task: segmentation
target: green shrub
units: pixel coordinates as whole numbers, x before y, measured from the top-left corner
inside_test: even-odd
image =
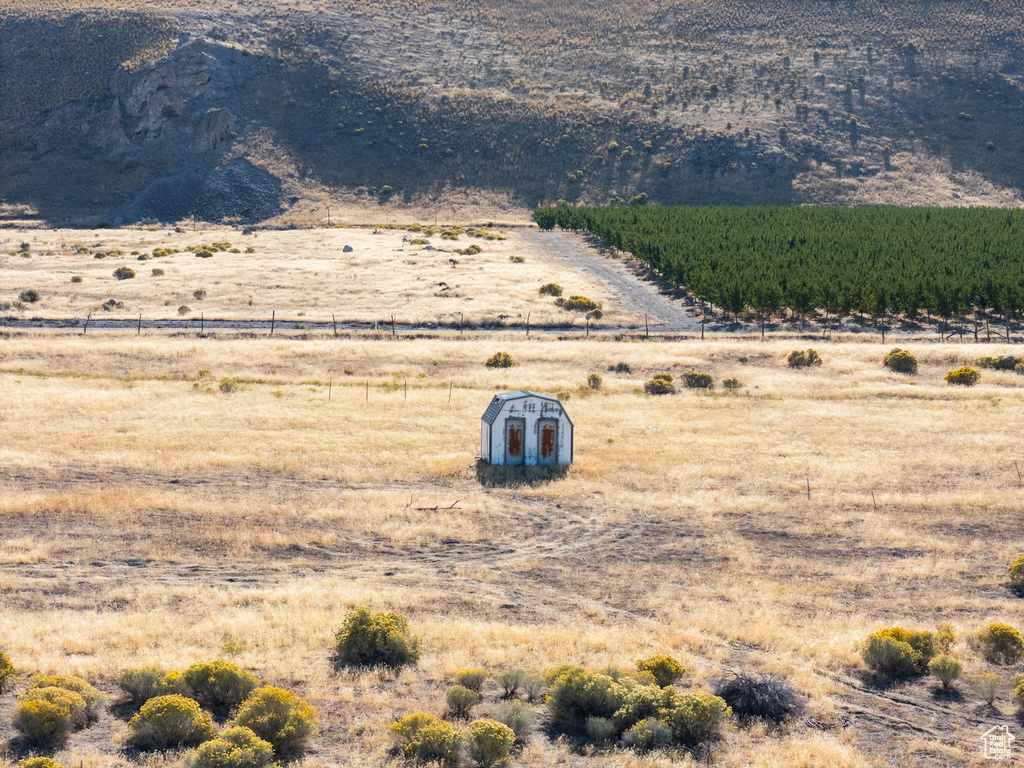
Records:
[[[472,707],[479,703],[480,697],[478,693],[470,689],[460,685],[450,687],[446,694],[446,699],[450,715],[455,718],[467,718]]]
[[[555,297],[561,297],[563,293],[563,289],[560,285],[553,283],[549,283],[542,286],[539,290],[539,295],[549,295]]]
[[[463,742],[461,735],[449,724],[431,715],[420,713],[414,713],[392,724],[389,729],[408,761],[419,764],[440,763],[446,766],[457,765],[459,752]]]
[[[404,616],[394,613],[371,613],[367,608],[359,608],[346,616],[343,626],[337,631],[333,648],[335,667],[383,666],[397,668],[407,665],[415,665],[420,655],[420,639],[410,633],[408,622]]]
[[[633,749],[638,752],[644,752],[654,749],[666,748],[672,742],[672,729],[666,724],[656,718],[652,717],[643,720],[634,725],[623,734],[621,746]]]
[[[883,365],[892,371],[898,373],[913,375],[917,373],[918,367],[918,363],[915,356],[908,351],[898,348],[894,348],[883,358]]]
[[[924,672],[930,659],[934,656],[934,635],[930,632],[910,632],[899,627],[874,632],[865,642],[861,650],[861,655],[867,666],[874,672],[891,677],[904,677]]]
[[[78,284],[83,282],[83,278],[80,276],[71,276],[70,282],[74,284]]]
[[[196,250],[194,256],[200,258],[210,258],[214,256],[213,251],[205,248],[201,248]]]
[[[965,366],[958,369],[948,372],[944,378],[949,385],[964,386],[974,386],[982,376],[976,369]]]
[[[291,691],[267,686],[255,690],[238,709],[232,721],[231,726],[248,728],[258,737],[270,743],[278,757],[298,755],[304,750],[307,739],[317,733],[319,718],[315,708]]]
[[[162,668],[154,667],[129,668],[121,672],[117,684],[126,695],[131,703],[139,705],[153,698],[174,693],[180,693],[183,687],[180,673],[174,672],[168,674]]]
[[[567,311],[591,313],[601,309],[601,304],[586,297],[577,295],[573,295],[564,300],[560,298],[556,300],[556,305]]]
[[[710,374],[701,372],[691,372],[683,373],[683,379],[686,387],[693,389],[714,389],[714,382],[713,378]]]
[[[1009,579],[1012,586],[1018,589],[1024,589],[1024,554],[1015,560],[1009,565],[1007,570]],[[2,667],[3,669],[2,659],[0,659],[0,688],[2,688]]]
[[[3,650],[0,650],[0,694],[14,685],[17,679],[17,675],[15,667]]]
[[[211,716],[203,711],[196,701],[177,694],[155,697],[145,703],[140,710],[129,722],[128,727],[130,731],[129,744],[143,750],[164,750],[195,746],[213,737],[213,725]]]
[[[15,707],[12,718],[12,724],[14,728],[29,745],[52,748],[60,746],[66,741],[72,729],[73,712],[71,706],[62,706],[47,700],[28,700],[20,703]],[[75,696],[70,692],[66,692],[69,696]]]
[[[668,373],[660,373],[652,375],[652,379],[657,380],[662,380],[671,383],[674,381],[673,375]]]
[[[676,696],[665,718],[665,722],[672,730],[674,739],[685,746],[691,746],[715,739],[719,736],[728,718],[733,713],[725,701],[719,697],[705,692],[696,692],[689,694]]]
[[[675,393],[675,387],[671,382],[659,377],[655,377],[644,384],[644,391],[650,395],[663,395]]]
[[[153,268],[151,272],[152,272],[152,276],[156,277],[165,275],[165,270],[161,268]]]
[[[1000,680],[999,676],[993,673],[984,673],[973,676],[972,681],[979,694],[987,704],[992,705],[997,695],[1000,684]]]
[[[590,672],[582,667],[565,665],[549,674],[551,690],[547,703],[552,725],[559,730],[571,733],[577,733],[583,730],[588,718],[598,717],[611,719],[622,704],[623,692],[610,676]]]
[[[238,389],[238,384],[232,379],[226,378],[219,381],[219,390],[225,394],[230,394]]]
[[[474,668],[470,669],[465,669],[458,672],[455,679],[457,684],[473,691],[479,693],[484,682],[489,677],[489,673],[485,670],[480,668]]]
[[[140,261],[151,260],[152,257],[148,254],[143,253],[143,254],[138,255],[137,260]]]
[[[1016,629],[1003,623],[991,623],[977,635],[984,655],[990,663],[1007,665],[1014,664],[1024,656],[1024,640]]]
[[[44,701],[66,710],[70,713],[70,722],[73,729],[77,730],[85,728],[89,723],[90,719],[86,701],[81,695],[73,691],[62,688],[52,687],[44,687],[42,688],[31,688],[22,693],[19,697],[19,702]]]
[[[515,696],[527,677],[526,673],[521,670],[509,670],[500,674],[497,678],[497,682],[502,686],[504,698],[510,698]]]
[[[588,738],[594,743],[600,746],[607,744],[617,734],[617,729],[614,723],[608,718],[595,716],[586,718],[584,725],[584,731]]]
[[[64,768],[60,764],[49,758],[41,756],[37,756],[24,759],[18,763],[17,768]]]
[[[673,684],[685,674],[685,668],[675,659],[668,655],[660,655],[638,660],[636,664],[638,671],[646,671],[652,674],[657,685],[663,688]]]
[[[639,722],[650,717],[662,717],[668,706],[673,692],[661,689],[655,684],[645,685],[627,686],[620,697],[621,704],[611,718],[619,734]],[[645,671],[652,679],[653,675]]]
[[[1022,681],[1014,688],[1013,695],[1019,709],[1024,710],[1024,681]]]
[[[207,293],[205,289],[199,289],[194,291],[192,295],[197,300],[202,300],[206,298]]]
[[[502,352],[495,353],[485,361],[485,366],[491,368],[507,368],[520,366],[520,364],[507,353]]]
[[[632,371],[630,364],[624,362],[620,362],[608,367],[608,372],[623,373],[631,373]]]
[[[515,737],[516,743],[522,745],[528,741],[529,732],[536,718],[535,712],[521,701],[515,700],[500,703],[491,714],[492,719],[505,725],[511,729]]]
[[[411,245],[425,245],[429,244],[429,240],[422,238],[414,238],[409,241]]]
[[[587,386],[591,389],[596,391],[601,389],[602,383],[603,385],[603,380],[601,376],[597,374],[589,374],[587,377]]]
[[[743,387],[742,382],[736,378],[733,377],[725,379],[722,383],[724,388],[729,392],[733,392]]]
[[[512,748],[515,742],[515,736],[512,729],[502,723],[489,719],[480,719],[470,724],[468,738],[466,744],[467,752],[472,761],[480,768],[490,768],[507,762]]]
[[[183,316],[188,314],[192,311],[188,306],[182,305],[177,309],[178,315]]]
[[[197,701],[215,711],[225,712],[243,702],[259,684],[258,678],[253,674],[226,660],[219,659],[214,661],[200,662],[192,665],[182,673],[184,682],[193,693]]]
[[[135,271],[125,265],[116,269],[113,274],[118,281],[134,278],[136,275]]]
[[[944,653],[948,653],[957,640],[957,636],[956,631],[952,624],[940,622],[936,624],[936,631],[934,634],[934,642],[936,649]]]
[[[98,717],[101,709],[105,703],[107,697],[100,691],[81,678],[68,675],[48,675],[40,674],[32,677],[27,686],[28,690],[53,687],[71,691],[82,697],[86,704],[88,720],[95,721]]]
[[[270,743],[256,736],[250,729],[242,727],[228,728],[216,738],[199,746],[188,762],[189,768],[264,768],[273,764],[274,750]]]
[[[34,289],[30,289],[24,291],[19,294],[19,298],[22,302],[29,303],[34,303],[40,301],[40,294]]]
[[[808,349],[806,352],[798,350],[791,352],[787,359],[788,365],[795,368],[804,367],[821,366],[823,362],[818,353],[812,349]]]
[[[961,677],[963,669],[961,662],[952,656],[943,654],[935,657],[928,663],[928,668],[929,672],[940,680],[944,689],[949,689],[951,683]]]
[[[1006,355],[995,357],[981,357],[976,360],[976,365],[981,368],[985,368],[999,370],[1015,370],[1017,365],[1024,363],[1024,357],[1020,357],[1012,355]]]

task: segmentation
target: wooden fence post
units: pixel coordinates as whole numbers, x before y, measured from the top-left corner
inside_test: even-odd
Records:
[[[648,338],[649,336],[648,317],[647,313],[645,313],[645,338]]]
[[[138,323],[137,331],[137,335],[138,337],[141,333],[142,313],[140,313]]]
[[[276,317],[276,310],[272,310],[272,322],[271,327],[270,336],[273,336]]]
[[[84,326],[83,335],[87,333],[88,327],[91,320],[91,312],[87,315],[87,319]]]

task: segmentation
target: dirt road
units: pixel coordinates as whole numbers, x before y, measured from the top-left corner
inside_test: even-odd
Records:
[[[628,268],[623,262],[594,253],[583,236],[557,231],[524,230],[521,234],[524,241],[544,252],[549,259],[584,272],[590,277],[602,283],[610,293],[618,296],[623,309],[639,316],[647,315],[654,331],[676,333],[700,332],[700,321],[686,312],[681,302],[668,295],[668,287],[663,288],[652,281],[644,280]]]

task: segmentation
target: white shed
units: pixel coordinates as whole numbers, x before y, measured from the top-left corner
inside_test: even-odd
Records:
[[[481,434],[481,460],[492,465],[554,466],[571,464],[573,460],[573,424],[560,401],[553,397],[525,390],[518,390],[495,395],[482,417]]]

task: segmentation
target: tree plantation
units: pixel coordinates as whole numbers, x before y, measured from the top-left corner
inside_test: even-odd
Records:
[[[590,231],[607,245],[631,253],[698,297],[733,315],[749,308],[767,315],[787,309],[800,317],[817,309],[840,316],[856,312],[877,317],[893,311],[912,318],[924,312],[949,320],[971,312],[1016,318],[1024,308],[1024,211],[970,208],[711,207],[578,207],[538,208],[533,215],[540,227]]]

